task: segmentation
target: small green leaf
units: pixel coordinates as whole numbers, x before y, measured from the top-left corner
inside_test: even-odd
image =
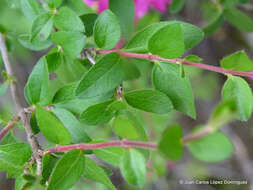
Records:
[[[134,60],[124,59],[126,58],[121,58],[120,60],[120,64],[124,72],[124,80],[131,80],[139,78],[141,74],[139,70],[136,65],[135,66]]]
[[[167,63],[166,64],[160,63],[159,65],[155,65],[153,69],[152,79],[154,87],[158,90],[164,93],[169,97],[173,104],[173,107],[177,110],[190,116],[190,117],[195,118],[196,116],[194,101],[194,98],[190,82],[188,78],[186,77],[182,78],[180,75],[180,69],[178,65],[171,64]]]
[[[194,25],[188,23],[182,22],[177,22],[181,25],[183,33],[184,42],[185,46],[185,50],[188,50],[200,43],[203,40],[204,36],[204,32],[199,28]]]
[[[85,159],[85,169],[83,175],[86,178],[90,180],[98,182],[105,185],[111,189],[113,190],[117,190],[111,182],[104,170],[91,159],[87,157]]]
[[[248,57],[246,53],[242,50],[243,51],[238,51],[222,59],[220,64],[223,68],[233,70],[243,71],[247,72],[253,70],[253,63]]]
[[[164,114],[170,112],[173,108],[173,106],[170,100],[167,95],[159,91],[153,90],[139,90],[135,91],[129,92],[125,94],[124,95],[125,100],[126,98],[127,103],[135,108],[149,112],[160,114]]]
[[[61,108],[55,108],[53,111],[54,113],[57,117],[63,124],[67,129],[69,132],[71,136],[71,142],[73,143],[77,143],[88,142],[91,140],[85,131],[84,127],[76,118],[73,114],[65,109]]]
[[[79,83],[73,82],[75,83],[71,83],[64,86],[58,90],[54,96],[53,101],[55,103],[57,103],[69,101],[73,99],[75,99],[75,90],[78,84]]]
[[[109,10],[106,10],[99,15],[95,23],[94,30],[94,38],[96,45],[100,48],[106,49],[110,49],[114,48],[119,41],[120,39],[121,31],[119,21],[118,21],[116,16]]]
[[[185,56],[184,60],[187,61],[191,62],[200,63],[204,60],[203,59],[195,55],[190,55],[186,57]]]
[[[4,83],[0,85],[0,96],[4,96],[7,92],[9,85],[7,82],[4,82]]]
[[[130,37],[133,30],[134,24],[135,6],[134,2],[131,0],[119,0],[121,1],[115,0],[109,0],[109,8],[117,17],[119,21],[121,28],[122,34],[124,38],[129,38],[129,35]]]
[[[85,29],[83,24],[81,20],[76,14],[75,12],[70,9],[66,7],[62,7],[59,11],[54,17],[54,23],[57,29],[58,28],[60,30],[71,31],[84,32]]]
[[[39,51],[49,48],[52,44],[52,42],[48,40],[42,41],[35,41],[31,42],[30,40],[30,36],[26,35],[20,35],[18,39],[19,43],[26,48],[31,49],[29,50]]]
[[[79,15],[81,15],[90,13],[94,13],[94,11],[88,6],[82,1],[84,0],[70,0],[66,1],[66,3],[68,6],[69,7],[75,12]]]
[[[49,14],[47,13],[39,15],[35,20],[34,20],[32,24],[31,35],[31,42],[36,41],[42,41],[47,40],[51,33],[53,27],[53,23],[52,16]]]
[[[57,47],[53,47],[47,54],[45,57],[46,58],[49,72],[53,72],[54,71],[60,66],[63,61],[63,56],[61,52],[59,51]]]
[[[89,125],[100,125],[105,124],[111,120],[115,113],[110,110],[108,110],[109,105],[114,102],[112,101],[114,100],[110,100],[108,101],[93,105],[89,107],[81,114],[80,119],[83,122]]]
[[[181,56],[184,52],[184,46],[183,33],[180,24],[176,23],[174,24],[168,25],[164,27],[159,30],[149,39],[148,44],[148,48],[151,53],[166,58],[177,58]]]
[[[80,98],[87,98],[97,96],[103,94],[112,90],[121,84],[122,80],[123,80],[124,74],[120,66],[119,61],[120,63],[120,58],[119,54],[115,53],[111,53],[104,56],[99,60],[97,62],[87,73],[85,73],[77,87],[76,91],[76,95]]]
[[[21,5],[21,9],[25,17],[31,22],[33,22],[34,19],[45,11],[41,5],[38,1],[30,0],[20,0]]]
[[[54,169],[50,178],[47,190],[67,190],[75,184],[79,179],[82,175],[85,169],[85,158],[82,151],[77,149],[68,152],[61,158]]]
[[[24,172],[24,165],[30,158],[32,154],[32,153],[31,149],[29,145],[25,143],[14,143],[12,144],[0,145],[0,170],[3,171],[7,171],[8,173],[8,177],[16,177]]]
[[[68,131],[63,125],[56,117],[54,114],[42,108],[41,106],[37,105],[36,108],[36,118],[40,129],[44,136],[50,141],[56,144],[64,144],[62,145],[69,144],[71,140],[71,139],[70,135]]]
[[[45,0],[45,1],[48,5],[50,8],[57,8],[62,4],[63,0]]]
[[[31,105],[38,103],[39,103],[42,105],[46,105],[50,104],[51,100],[51,94],[49,88],[49,76],[47,64],[45,57],[44,57],[40,59],[33,69],[33,70],[29,77],[26,85],[24,90],[25,94],[25,97],[28,103]]]
[[[130,41],[125,48],[129,51],[134,52],[144,53],[148,52],[148,44],[151,37],[158,31],[165,27],[167,27],[170,25],[180,24],[183,35],[184,45],[184,50],[187,50],[198,44],[203,38],[204,36],[204,32],[203,34],[202,30],[195,26],[188,23],[176,21],[171,21],[169,22],[161,22],[152,24],[146,27],[135,35]],[[172,38],[167,36],[165,37],[159,36],[162,38],[166,38],[166,40],[170,39]]]
[[[114,118],[113,125],[113,129],[116,134],[121,138],[123,139],[124,138],[135,140],[136,140],[140,137],[139,136],[135,128],[131,122],[125,117],[121,116],[120,116],[115,119]]]
[[[183,7],[185,2],[184,0],[173,0],[170,6],[170,10],[172,13],[176,13],[180,11]]]
[[[122,174],[128,183],[135,185],[142,186],[145,184],[146,176],[146,163],[145,159],[141,153],[134,149],[130,149],[129,151],[125,151],[125,153],[121,161],[120,168]]]
[[[242,78],[234,76],[229,76],[229,77],[224,85],[223,89],[222,90],[222,97],[223,101],[233,101],[235,104],[237,109],[238,115],[238,119],[243,121],[247,121],[251,115],[253,107],[253,102],[252,93],[251,89],[246,81]]]
[[[253,23],[252,19],[245,14],[238,10],[239,9],[233,8],[228,8],[224,10],[224,15],[227,20],[233,25],[239,29],[246,32],[252,32],[253,30]]]
[[[47,182],[56,164],[58,159],[56,157],[49,153],[48,153],[44,154],[44,155],[42,159],[42,178],[41,183],[44,184]]]
[[[35,135],[39,133],[40,131],[36,118],[34,111],[31,115],[30,119],[30,123],[33,134],[35,134]]]
[[[187,143],[187,146],[192,155],[199,160],[207,162],[219,162],[228,158],[232,153],[234,149],[232,144],[231,142],[226,135],[221,132],[218,131],[208,135],[200,138],[191,142]],[[193,131],[195,132],[201,130],[201,128],[197,128],[198,129]]]
[[[124,154],[125,150],[123,148],[119,147],[110,147],[112,148],[107,148],[97,149],[93,150],[93,152],[96,156],[97,157],[103,161],[108,163],[114,166],[118,166],[120,165],[120,161],[122,157]]]
[[[179,160],[182,156],[183,150],[183,143],[181,142],[182,134],[182,130],[180,126],[179,125],[175,125],[167,128],[164,132],[158,146],[159,151],[165,155],[169,160],[175,161]]]
[[[82,33],[73,31],[59,31],[61,32],[56,32],[52,34],[51,38],[53,42],[61,46],[63,50],[66,55],[72,58],[76,58],[80,53],[84,47],[85,43],[85,37]]]
[[[112,91],[104,94],[103,94],[100,96],[93,97],[85,99],[81,99],[75,98],[67,101],[61,102],[58,103],[54,105],[55,107],[64,108],[70,111],[75,114],[79,115],[85,110],[89,107],[95,104],[97,104],[108,100],[113,96],[113,92]]]
[[[91,13],[89,14],[85,14],[80,16],[80,18],[82,21],[85,27],[85,35],[88,37],[92,36],[93,32],[93,27],[94,29],[95,22],[98,16],[97,14]]]

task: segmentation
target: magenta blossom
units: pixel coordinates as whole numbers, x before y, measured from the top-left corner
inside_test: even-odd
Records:
[[[135,6],[135,15],[136,19],[138,19],[142,17],[148,12],[150,7],[152,7],[156,9],[161,12],[167,11],[166,10],[169,3],[170,5],[171,1],[172,0],[134,0]],[[108,9],[108,0],[84,0],[85,3],[89,6],[93,6],[97,5],[98,7],[98,13],[100,13],[106,9]]]

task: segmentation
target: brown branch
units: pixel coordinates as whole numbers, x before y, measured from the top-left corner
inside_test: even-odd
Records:
[[[200,138],[207,135],[211,134],[213,131],[214,130],[209,127],[204,127],[203,129],[193,134],[190,134],[186,136],[182,139],[182,143],[185,144],[191,142]]]
[[[38,142],[35,136],[33,135],[31,127],[29,121],[29,117],[27,113],[25,112],[23,107],[22,107],[20,98],[17,92],[17,83],[14,81],[10,83],[11,94],[16,107],[18,114],[23,122],[28,141],[31,146],[34,158],[35,158],[37,165],[37,174],[41,174],[41,158],[39,153],[40,151],[40,147]],[[0,33],[0,50],[2,55],[3,61],[7,74],[11,76],[14,76],[14,72],[13,72],[8,53],[5,41],[3,34]]]

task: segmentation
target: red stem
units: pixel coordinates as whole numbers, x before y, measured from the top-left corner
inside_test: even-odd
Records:
[[[16,122],[20,120],[20,116],[16,116],[14,117],[13,117],[9,123],[4,127],[5,128],[1,130],[0,135],[0,140],[8,133],[10,129],[14,127],[15,123]]]
[[[135,58],[146,59],[151,61],[155,60],[168,62],[178,64],[182,63],[182,64],[196,67],[215,72],[225,74],[229,74],[247,77],[253,77],[253,73],[247,72],[243,72],[239,71],[231,70],[224,69],[220,67],[198,63],[191,62],[180,59],[168,59],[160,57],[156,55],[146,54],[142,54],[126,52],[115,49],[111,50],[98,50],[97,53],[102,54],[107,54],[112,52],[116,52],[125,57]]]
[[[48,149],[43,152],[51,152],[49,153],[56,152],[63,152],[75,149],[89,150],[96,149],[104,148],[109,147],[126,147],[124,148],[131,147],[135,147],[147,149],[156,149],[156,145],[154,144],[149,143],[145,142],[135,141],[126,140],[123,140],[119,141],[115,141],[107,142],[92,144],[85,144],[87,143],[79,144],[69,145],[63,146],[59,146]]]

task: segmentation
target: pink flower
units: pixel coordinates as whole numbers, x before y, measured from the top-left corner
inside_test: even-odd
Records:
[[[161,12],[162,12],[166,11],[168,4],[172,3],[171,2],[171,0],[134,0],[135,6],[135,17],[137,20],[142,17],[148,12],[150,7],[152,7],[156,9]],[[108,9],[108,0],[97,0],[98,1],[97,6],[98,4],[98,13],[100,13],[107,9]],[[89,6],[94,6],[96,2],[96,0],[85,0],[83,1]]]

